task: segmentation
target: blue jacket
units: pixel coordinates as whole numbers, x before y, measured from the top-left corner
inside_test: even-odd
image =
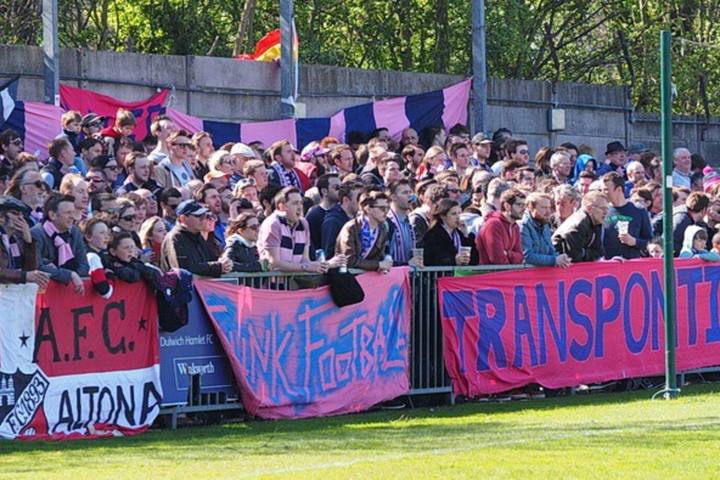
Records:
[[[556,261],[557,253],[552,243],[550,226],[547,224],[541,224],[532,218],[527,211],[519,224],[520,228],[524,262],[529,265],[542,266],[554,266]]]

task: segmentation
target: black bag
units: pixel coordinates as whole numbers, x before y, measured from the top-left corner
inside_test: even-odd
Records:
[[[171,270],[156,278],[154,283],[157,293],[159,326],[161,331],[166,332],[173,332],[188,324],[189,318],[188,305],[191,301],[193,288],[192,281],[192,274],[186,270],[180,269],[171,269]]]
[[[331,295],[334,302],[338,307],[342,307],[359,303],[363,301],[365,297],[363,289],[353,274],[346,272],[342,272],[337,268],[328,270],[327,276]]]

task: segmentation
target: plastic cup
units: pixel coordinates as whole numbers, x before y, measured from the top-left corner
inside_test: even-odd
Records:
[[[629,222],[623,220],[619,220],[616,224],[617,229],[619,235],[623,235],[628,234]]]
[[[424,248],[413,248],[412,250],[412,254],[413,258],[417,258],[422,259],[424,258]]]

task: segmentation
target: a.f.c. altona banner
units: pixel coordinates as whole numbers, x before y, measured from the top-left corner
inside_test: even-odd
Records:
[[[439,280],[439,296],[444,337],[444,360],[456,393],[471,396],[495,393],[534,383],[550,388],[661,374],[664,369],[663,277],[661,260],[643,259],[624,262],[599,262],[579,264],[566,269],[538,268],[457,278],[447,277]],[[691,259],[676,260],[677,330],[677,367],[684,370],[720,364],[720,321],[718,311],[718,289],[720,285],[720,265]]]
[[[60,439],[80,437],[117,436],[142,432],[150,426],[159,412],[162,394],[160,383],[157,311],[156,298],[143,283],[131,284],[116,281],[113,295],[108,301],[94,293],[88,280],[85,295],[74,294],[72,287],[52,282],[46,292],[36,295],[36,285],[0,285],[0,311],[5,312],[0,323],[0,439]]]
[[[365,301],[359,304],[339,308],[332,302],[328,287],[297,291],[260,290],[205,280],[196,281],[195,285],[229,359],[245,407],[251,414],[264,418],[299,418],[340,414],[365,410],[375,404],[407,393],[409,389],[409,346],[410,302],[407,268],[395,268],[389,274],[367,273],[357,277],[365,292]]]

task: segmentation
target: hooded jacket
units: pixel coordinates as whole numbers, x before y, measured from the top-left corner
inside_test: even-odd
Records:
[[[696,234],[704,229],[703,227],[696,225],[690,225],[685,229],[683,241],[679,256],[681,258],[699,258],[703,260],[716,262],[720,261],[720,255],[714,252],[705,250],[696,250],[693,245]]]
[[[572,174],[571,181],[573,184],[579,180],[581,173],[587,169],[588,163],[593,165],[592,171],[595,171],[597,168],[597,163],[595,159],[590,155],[586,154],[582,154],[577,157]]]
[[[499,212],[491,212],[487,217],[476,239],[476,245],[480,259],[480,264],[500,265],[513,264],[523,264],[523,254],[520,237],[520,230],[518,225],[507,220],[505,216]]]

